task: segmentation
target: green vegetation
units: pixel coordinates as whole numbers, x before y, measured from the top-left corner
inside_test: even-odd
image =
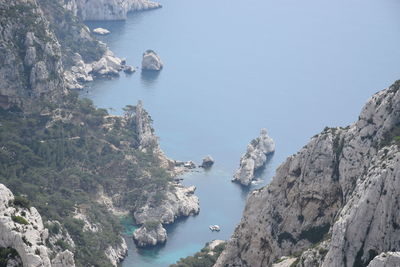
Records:
[[[9,260],[11,260],[19,258],[19,254],[18,253],[15,249],[9,248],[0,247],[0,267],[6,267]],[[22,267],[22,263],[20,266]]]
[[[15,196],[13,203],[16,206],[18,206],[28,209],[30,208],[30,201],[24,197],[22,196]]]
[[[39,4],[42,6],[46,16],[50,21],[50,27],[54,32],[57,38],[60,42],[63,56],[63,63],[70,67],[73,64],[72,57],[74,53],[79,53],[85,62],[91,62],[100,59],[105,52],[105,48],[99,44],[97,40],[93,38],[81,37],[81,29],[86,27],[78,17],[73,16],[72,12],[68,11],[62,7],[59,1],[49,0],[38,0]]]
[[[27,220],[24,218],[20,216],[11,216],[12,220],[17,223],[25,225],[28,225],[29,224]]]
[[[185,258],[181,258],[176,264],[170,265],[170,267],[212,267],[224,249],[225,247],[225,243],[223,243],[218,245],[212,250],[210,250],[207,246],[193,256],[190,256]]]
[[[144,224],[145,228],[148,230],[153,230],[155,229],[159,226],[160,222],[158,221],[146,221]]]
[[[166,190],[170,190],[168,183],[172,178],[160,165],[158,158],[150,151],[145,153],[138,150],[138,141],[135,129],[135,120],[131,117],[125,118],[109,116],[105,109],[96,109],[90,99],[78,100],[76,93],[64,97],[62,106],[44,102],[37,105],[42,108],[42,112],[22,113],[18,109],[8,110],[0,110],[0,182],[6,185],[17,196],[12,204],[26,208],[32,205],[38,209],[44,221],[57,220],[70,234],[76,245],[74,253],[77,266],[109,266],[109,262],[103,251],[110,245],[115,245],[120,242],[119,234],[123,232],[119,219],[108,212],[106,208],[95,201],[98,189],[103,188],[105,193],[118,192],[121,196],[121,206],[133,211],[151,199],[155,202],[163,198]],[[98,233],[83,232],[83,221],[72,218],[76,209],[86,214],[89,221],[102,224]],[[50,232],[55,234],[61,231],[58,226],[50,226]],[[14,219],[19,223],[25,223],[17,215]],[[65,244],[57,244],[65,248]]]

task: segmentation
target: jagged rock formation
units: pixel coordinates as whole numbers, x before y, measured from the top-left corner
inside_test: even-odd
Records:
[[[131,66],[127,66],[125,60],[115,57],[105,44],[98,41],[91,36],[90,30],[68,11],[61,6],[65,1],[32,0],[28,1],[18,0],[14,1],[8,0],[0,0],[0,60],[2,64],[0,68],[0,106],[7,108],[13,105],[29,109],[34,101],[43,100],[54,102],[58,101],[60,97],[66,94],[66,89],[83,89],[83,83],[90,81],[97,76],[117,76],[121,70],[131,74],[134,70]]]
[[[73,12],[74,15],[79,17],[83,20],[125,20],[129,12],[146,10],[158,8],[162,8],[161,4],[147,0],[66,0],[64,4],[65,8]]]
[[[48,237],[48,230],[44,228],[41,216],[35,208],[33,207],[28,208],[14,205],[14,196],[10,190],[2,184],[0,184],[0,247],[11,248],[15,249],[18,253],[22,261],[23,265],[28,267],[32,266],[46,266],[69,267],[75,266],[72,252],[66,251],[62,252],[57,255],[51,263],[49,256],[49,249],[44,245]]]
[[[143,53],[142,64],[142,70],[151,71],[159,71],[163,68],[163,64],[161,61],[160,57],[152,50],[148,50]]]
[[[248,186],[255,177],[255,172],[261,168],[266,164],[267,160],[267,156],[275,151],[275,145],[273,140],[268,135],[266,129],[262,129],[259,137],[255,139],[249,144],[246,152],[241,158],[240,162],[240,166],[234,176],[232,180],[240,183],[243,185]]]
[[[54,100],[60,95],[64,93],[63,76],[63,71],[60,46],[56,38],[50,29],[49,23],[36,1],[8,0],[0,0],[0,61],[2,63],[0,67],[0,106],[7,108],[11,105],[15,104],[20,106],[24,105],[30,105],[33,100],[44,98]]]
[[[128,252],[128,248],[126,242],[124,238],[120,238],[122,239],[122,243],[121,243],[115,247],[111,246],[109,246],[105,252],[106,253],[106,257],[109,259],[113,266],[118,266],[118,265],[126,256]]]
[[[174,222],[178,217],[194,215],[198,213],[200,209],[198,197],[194,195],[195,189],[197,189],[193,186],[187,187],[177,184],[170,184],[174,187],[174,191],[166,193],[165,199],[157,205],[152,205],[152,203],[145,203],[147,204],[134,212],[134,216],[135,220],[138,224],[143,224],[148,221],[159,221],[163,224],[169,224]]]
[[[215,266],[269,266],[280,257],[299,253],[322,240],[327,241],[327,251],[314,266],[366,266],[374,257],[383,252],[400,250],[400,224],[398,195],[400,195],[400,155],[398,143],[400,132],[400,81],[387,89],[375,94],[364,107],[357,122],[346,128],[333,128],[324,130],[321,134],[314,136],[309,143],[296,154],[288,158],[278,169],[273,181],[267,186],[250,194],[242,220]]]
[[[167,240],[167,233],[165,229],[163,227],[161,223],[155,221],[154,225],[144,225],[142,226],[134,232],[133,237],[134,240],[137,245],[137,246],[142,247],[154,246],[158,244],[162,244],[166,242]]]

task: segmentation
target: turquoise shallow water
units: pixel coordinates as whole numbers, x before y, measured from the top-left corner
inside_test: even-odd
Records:
[[[185,175],[184,185],[196,185],[202,208],[198,216],[181,220],[168,228],[169,239],[165,246],[147,250],[136,250],[129,237],[129,254],[122,266],[167,266],[181,257],[191,255],[213,239],[228,239],[240,219],[247,193],[230,180],[249,141],[258,135],[260,128],[265,127],[276,142],[277,150],[263,174],[263,185],[272,178],[274,171],[285,158],[306,144],[310,137],[319,132],[326,126],[345,126],[357,118],[362,106],[373,93],[387,86],[400,76],[399,64],[400,22],[398,18],[399,2],[395,0],[281,0],[277,1],[267,0],[202,0],[161,0],[164,7],[158,10],[133,14],[124,22],[105,22],[87,23],[91,27],[104,27],[111,30],[111,34],[102,38],[118,56],[127,58],[129,64],[139,66],[142,53],[147,49],[156,50],[166,65],[158,75],[143,75],[140,71],[130,76],[121,75],[118,79],[95,81],[82,95],[91,98],[99,107],[112,108],[113,113],[121,114],[121,108],[128,104],[135,104],[140,98],[154,120],[154,125],[162,147],[170,157],[175,159],[200,161],[203,156],[211,154],[217,162],[209,172],[201,171]],[[220,224],[222,232],[213,233],[208,230],[209,224]]]

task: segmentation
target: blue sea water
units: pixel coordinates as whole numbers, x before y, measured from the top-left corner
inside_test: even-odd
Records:
[[[208,240],[229,238],[241,217],[247,193],[230,180],[249,141],[257,136],[261,128],[267,128],[271,137],[276,141],[276,152],[264,172],[262,185],[270,181],[276,168],[290,155],[306,144],[310,137],[319,132],[326,126],[345,126],[356,120],[363,105],[373,93],[388,86],[400,76],[400,20],[398,16],[400,2],[393,0],[245,0],[161,0],[163,9],[131,14],[126,21],[88,23],[89,27],[103,27],[111,30],[112,34],[100,38],[119,56],[127,59],[127,63],[139,67],[143,51],[154,49],[166,65],[159,74],[144,74],[139,71],[131,76],[123,74],[117,79],[95,81],[82,95],[91,98],[97,106],[110,109],[111,113],[121,114],[124,105],[135,104],[140,98],[151,115],[162,148],[172,159],[201,161],[202,157],[209,154],[217,161],[210,171],[200,171],[185,175],[183,184],[196,185],[201,207],[200,215],[181,220],[168,228],[168,243],[155,249],[137,250],[128,236],[129,254],[122,266],[166,266],[201,249]],[[218,233],[208,231],[209,224],[219,224],[223,230]]]

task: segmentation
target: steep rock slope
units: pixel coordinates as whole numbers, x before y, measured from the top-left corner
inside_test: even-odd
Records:
[[[49,236],[47,228],[45,229],[40,215],[34,207],[21,206],[19,202],[15,201],[14,196],[10,190],[2,184],[0,184],[0,247],[11,248],[15,249],[22,261],[23,266],[44,266],[71,267],[75,266],[73,254],[67,250],[64,251],[57,254],[52,262],[50,260],[49,254],[54,252],[51,251],[44,245]]]
[[[327,128],[320,134],[313,137],[309,143],[296,154],[288,158],[278,169],[273,181],[267,186],[250,194],[242,219],[235,231],[225,250],[219,258],[215,266],[270,266],[276,260],[282,256],[298,255],[312,245],[321,251],[315,259],[315,253],[303,253],[294,266],[366,266],[377,255],[382,252],[400,250],[400,218],[398,214],[400,189],[400,154],[398,144],[400,132],[400,82],[398,81],[387,89],[375,94],[364,107],[357,122],[346,128]],[[311,264],[303,265],[307,259]]]
[[[139,11],[151,9],[160,8],[161,4],[147,0],[64,0],[64,7],[70,10],[77,16],[84,20],[125,20],[129,12],[135,11]]]
[[[0,69],[0,106],[7,107],[13,104],[22,105],[29,105],[35,100],[44,98],[54,100],[60,95],[64,93],[63,67],[62,65],[60,44],[51,30],[49,23],[36,1],[32,0],[26,1],[0,0],[0,62],[2,62]]]

